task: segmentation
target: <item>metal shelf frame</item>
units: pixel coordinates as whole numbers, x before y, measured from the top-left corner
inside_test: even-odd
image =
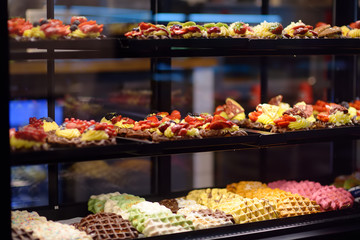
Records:
[[[10,98],[9,83],[9,60],[30,59],[46,59],[48,64],[48,115],[54,118],[54,102],[53,95],[54,89],[55,59],[118,58],[129,58],[146,57],[151,58],[153,76],[151,84],[154,95],[151,106],[153,110],[168,111],[171,98],[164,90],[171,89],[171,78],[167,81],[159,81],[155,78],[160,74],[168,74],[159,68],[159,64],[166,64],[171,68],[171,57],[216,56],[262,56],[261,77],[261,101],[267,100],[267,63],[269,56],[292,55],[334,55],[334,62],[346,60],[348,68],[333,71],[333,80],[346,72],[346,82],[335,82],[331,100],[352,100],[360,92],[350,87],[358,88],[356,63],[357,59],[354,55],[360,54],[359,39],[285,39],[271,40],[255,39],[251,40],[245,39],[136,40],[120,39],[47,41],[21,42],[10,41],[6,38],[2,45],[1,64],[1,75],[6,77],[1,89],[4,115],[9,116],[8,102]],[[170,155],[175,153],[208,151],[270,147],[274,145],[303,143],[309,141],[333,141],[333,158],[334,173],[348,171],[351,167],[352,162],[341,165],[341,152],[347,151],[349,159],[354,159],[354,147],[351,141],[334,141],[343,137],[354,139],[358,137],[358,127],[352,128],[319,130],[318,132],[276,134],[252,133],[253,140],[245,142],[238,141],[232,144],[228,139],[199,141],[194,145],[186,145],[179,146],[180,142],[149,144],[134,142],[112,146],[101,147],[104,153],[91,157],[87,155],[77,161],[91,160],[97,157],[130,157],[135,155],[152,156],[153,166],[153,174],[152,193],[158,196],[165,196],[171,192]],[[171,235],[172,239],[194,239],[235,238],[244,237],[248,239],[298,235],[298,237],[330,235],[346,234],[360,231],[359,227],[360,215],[358,209],[344,211],[261,222]],[[45,152],[21,153],[10,153],[8,127],[9,123],[6,117],[2,125],[1,135],[5,143],[5,165],[1,174],[6,178],[3,182],[8,194],[5,198],[7,208],[6,217],[10,220],[5,223],[5,238],[10,239],[10,222],[11,200],[10,171],[11,165],[50,163],[49,158],[56,162],[49,165],[49,205],[44,212],[59,211],[58,194],[58,163],[70,154],[80,156],[89,150],[94,152],[99,149],[56,149]],[[358,2],[354,0],[348,1],[333,0],[334,25],[346,24],[357,19]],[[0,30],[1,36],[7,36],[7,1],[0,1]],[[47,0],[47,18],[54,18],[54,0]],[[269,0],[262,0],[261,14],[269,14]],[[152,13],[158,13],[158,0],[151,0]],[[27,52],[26,48],[46,49],[46,52]],[[157,239],[168,239],[169,236],[161,236]],[[350,91],[351,95],[343,95]],[[139,144],[143,150],[139,151]]]

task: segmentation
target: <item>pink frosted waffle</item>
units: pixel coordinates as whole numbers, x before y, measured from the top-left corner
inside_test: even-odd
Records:
[[[290,192],[294,194],[298,194],[305,197],[310,198],[314,192],[315,192],[321,188],[323,187],[320,183],[306,180],[298,182],[294,181],[278,180],[280,181],[272,182],[267,185],[271,188],[278,188],[282,190]]]
[[[316,201],[321,207],[325,211],[341,209],[351,207],[353,206],[354,199],[352,195],[347,191],[345,189],[334,187],[336,186],[324,186],[312,194],[311,199],[312,200]]]

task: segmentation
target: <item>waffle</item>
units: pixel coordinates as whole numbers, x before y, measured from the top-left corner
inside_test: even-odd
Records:
[[[200,229],[204,229],[214,227],[220,226],[231,225],[235,222],[233,217],[229,214],[224,213],[223,211],[217,210],[214,211],[209,209],[204,209],[188,212],[184,214],[180,212],[182,209],[178,213],[185,215],[185,219],[192,221],[194,226],[196,230]]]
[[[144,223],[145,227],[142,233],[146,236],[154,236],[173,233],[189,231],[193,230],[194,228],[192,221],[188,220],[182,215],[174,214],[170,214],[172,215],[158,218],[151,218],[147,219]]]
[[[230,200],[226,200],[220,201],[218,208],[226,213],[230,214],[234,217],[235,223],[245,223],[273,219],[277,218],[277,212],[271,204],[267,200],[263,199],[256,199],[240,198],[242,199]]]
[[[247,192],[256,189],[261,188],[265,188],[267,187],[266,184],[262,183],[258,181],[241,181],[237,183],[228,184],[226,188],[229,191],[240,195],[241,196],[245,197],[246,193]]]
[[[293,194],[293,196],[290,196],[282,198],[276,200],[276,210],[278,211],[279,215],[281,218],[286,217],[290,217],[294,216],[310,214],[317,213],[321,211],[320,207],[316,202],[304,197],[297,194]]]
[[[13,240],[41,240],[38,238],[33,236],[33,231],[28,231],[24,229],[20,228],[14,228],[12,227],[11,231],[11,235]]]
[[[249,198],[264,198],[269,200],[270,204],[274,206],[277,212],[279,217],[288,217],[316,213],[320,211],[320,207],[316,203],[316,202],[304,197],[297,194],[293,194],[280,189],[262,188],[264,189],[259,189],[250,192],[246,194]]]
[[[43,240],[65,240],[63,239],[72,240],[76,240],[80,239],[84,240],[88,240],[93,239],[84,232],[80,231],[73,226],[57,222],[49,221],[42,222],[40,221],[32,221],[30,229],[33,231],[33,236]]]
[[[106,200],[110,199],[110,197],[115,196],[119,196],[120,194],[119,192],[116,192],[112,193],[96,195],[92,195],[88,201],[88,210],[93,213],[103,212],[104,210],[104,206],[106,202]]]
[[[195,200],[188,200],[184,198],[177,198],[176,201],[177,199],[178,206],[180,209],[191,206],[196,205],[202,206],[198,204],[197,203]]]
[[[164,199],[160,201],[159,204],[164,206],[170,209],[173,213],[177,213],[177,212],[179,209],[178,201],[175,199]]]
[[[147,219],[152,218],[157,218],[164,217],[168,216],[172,214],[171,210],[163,206],[158,203],[154,203],[145,201],[132,206],[128,211],[129,215],[129,220],[134,227],[140,232],[143,232],[145,226],[144,224]]]
[[[306,180],[298,182],[294,181],[290,181],[280,180],[272,183],[267,184],[271,188],[278,188],[282,190],[290,192],[295,194],[295,193],[308,198],[311,198],[312,194],[321,188],[322,186],[320,183]]]
[[[119,192],[115,192],[113,193],[103,194],[99,195],[95,195],[91,196],[88,202],[88,210],[93,213],[104,212],[123,213],[125,213],[131,206],[140,202],[145,201],[145,199],[140,197],[125,193],[121,194]]]
[[[96,214],[91,214],[81,220],[77,227],[81,230],[85,232],[93,238],[94,240],[99,239],[129,239],[129,238],[133,239],[138,237],[138,233],[136,229],[132,226],[129,221],[125,220],[120,216],[116,214],[112,213],[98,213]]]
[[[36,212],[29,212],[25,210],[21,211],[17,210],[11,212],[11,223],[12,227],[19,228],[27,227],[27,225],[33,221],[46,222],[47,220],[46,218],[41,216]]]
[[[353,196],[347,191],[345,189],[334,187],[336,186],[326,186],[313,193],[311,197],[311,199],[315,201],[320,205],[322,209],[326,211],[331,210],[343,209],[344,208],[352,207],[354,200]]]

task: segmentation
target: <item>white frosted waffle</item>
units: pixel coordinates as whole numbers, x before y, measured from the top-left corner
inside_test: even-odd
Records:
[[[194,228],[191,221],[186,220],[182,215],[178,215],[174,214],[172,215],[167,217],[157,218],[151,218],[147,219],[144,223],[145,227],[143,231],[143,234],[148,237],[174,233],[189,231],[193,230]]]
[[[29,212],[25,210],[21,211],[17,210],[11,212],[11,223],[12,227],[21,228],[27,227],[32,221],[46,222],[47,220],[46,218],[41,216],[36,212]]]
[[[202,209],[200,210],[192,211],[185,214],[186,219],[192,221],[194,226],[196,230],[200,229],[204,229],[213,227],[229,225],[232,225],[234,220],[232,216],[228,215],[223,212],[219,210],[214,211],[209,209]]]

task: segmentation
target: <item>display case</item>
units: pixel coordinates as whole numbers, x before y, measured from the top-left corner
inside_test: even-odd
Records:
[[[337,102],[354,100],[360,93],[358,83],[357,56],[360,52],[359,39],[185,39],[138,40],[112,36],[103,39],[20,41],[9,39],[3,47],[1,74],[6,77],[5,86],[2,91],[5,112],[9,116],[10,89],[11,69],[9,61],[17,61],[30,60],[34,63],[39,63],[43,69],[40,75],[44,80],[48,116],[56,120],[56,89],[58,60],[80,61],[86,59],[115,60],[114,68],[128,69],[118,59],[139,59],[140,65],[144,62],[150,66],[145,76],[149,81],[148,86],[151,92],[145,105],[136,112],[126,109],[129,113],[139,118],[150,111],[169,111],[173,105],[171,71],[175,71],[172,66],[180,63],[181,58],[194,59],[199,58],[199,64],[214,66],[218,63],[203,59],[215,57],[233,57],[246,58],[255,57],[259,59],[260,97],[261,102],[266,102],[269,97],[268,90],[271,83],[268,74],[269,66],[272,58],[285,56],[331,56],[331,88],[329,99]],[[275,179],[274,176],[265,178],[270,175],[265,168],[271,159],[270,149],[284,149],[300,145],[309,145],[317,143],[326,143],[330,151],[330,171],[318,178],[328,183],[338,175],[351,173],[356,167],[357,140],[360,136],[360,128],[355,126],[330,129],[323,129],[282,133],[273,133],[247,129],[248,135],[236,137],[182,140],[155,143],[148,141],[118,138],[116,145],[79,148],[54,148],[44,151],[22,152],[10,152],[8,131],[3,131],[2,135],[6,143],[6,166],[3,171],[6,177],[5,186],[7,190],[7,218],[10,219],[11,205],[10,168],[17,166],[47,165],[47,174],[48,202],[46,206],[26,207],[25,209],[36,211],[52,220],[61,220],[85,216],[88,212],[86,202],[67,202],[59,198],[64,198],[61,193],[64,189],[59,185],[61,170],[68,164],[120,158],[131,158],[148,157],[151,163],[149,180],[150,190],[144,197],[149,200],[157,201],[166,198],[182,196],[192,189],[185,189],[181,191],[173,191],[171,183],[171,157],[185,154],[207,152],[228,152],[240,156],[248,151],[256,152],[259,156],[259,180]],[[353,208],[323,213],[221,227],[171,235],[171,239],[198,239],[242,238],[251,239],[280,237],[293,238],[344,238],[360,232],[360,208],[356,203]],[[346,24],[357,19],[357,12],[348,9],[358,9],[357,1],[342,2],[334,0],[332,8],[334,13],[334,24],[339,25]],[[7,4],[2,2],[1,33],[7,34],[6,22],[7,16]],[[166,6],[156,1],[150,1],[151,13],[156,15]],[[46,0],[47,18],[54,18],[54,0]],[[262,14],[269,14],[269,1],[263,0],[259,9]],[[208,187],[224,187],[221,180]],[[10,237],[10,224],[6,224],[8,235]],[[168,234],[155,238],[168,239]],[[10,126],[7,118],[4,126]],[[75,81],[69,77],[68,82]],[[103,101],[98,105],[106,105]]]

